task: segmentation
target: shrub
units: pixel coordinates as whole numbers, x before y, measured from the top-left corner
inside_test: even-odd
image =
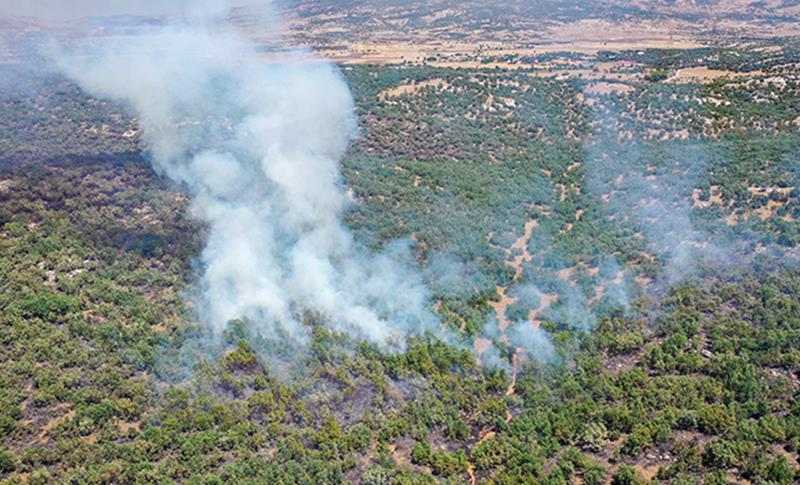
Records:
[[[0,474],[9,473],[15,471],[16,467],[15,461],[13,455],[9,452],[4,450],[0,450]]]

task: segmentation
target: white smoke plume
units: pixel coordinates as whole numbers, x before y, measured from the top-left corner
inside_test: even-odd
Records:
[[[347,205],[338,164],[355,130],[353,102],[346,83],[334,66],[308,54],[294,53],[288,61],[268,62],[248,40],[218,23],[184,23],[179,26],[160,27],[114,41],[57,54],[62,70],[90,94],[127,103],[137,117],[153,168],[184,186],[191,196],[193,214],[208,225],[207,243],[202,255],[200,318],[219,334],[231,319],[246,318],[267,336],[279,332],[302,344],[308,328],[302,322],[310,320],[380,344],[394,345],[405,336],[439,328],[437,320],[429,310],[428,293],[414,266],[407,245],[396,243],[378,255],[361,248],[341,221]]]

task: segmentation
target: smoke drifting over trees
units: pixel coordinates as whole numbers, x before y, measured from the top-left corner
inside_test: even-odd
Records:
[[[288,336],[295,344],[305,341],[304,321],[329,322],[334,328],[384,345],[410,333],[421,333],[436,320],[428,310],[427,291],[417,273],[410,269],[412,261],[403,243],[390,244],[382,254],[371,253],[358,245],[340,219],[348,201],[342,190],[338,163],[355,128],[352,101],[347,85],[333,66],[305,54],[295,54],[287,61],[272,63],[260,58],[256,49],[236,33],[205,22],[193,21],[146,31],[110,44],[90,45],[57,55],[58,63],[66,74],[95,96],[122,101],[134,110],[154,169],[186,187],[192,198],[193,213],[208,225],[207,244],[201,257],[199,317],[218,334],[231,319],[247,318],[267,337]]]
[[[194,215],[209,227],[199,282],[198,317],[217,335],[233,320],[243,318],[253,323],[263,336],[301,343],[307,339],[308,322],[323,323],[339,331],[390,347],[401,346],[405,337],[430,331],[451,340],[430,308],[430,293],[464,296],[478,289],[473,271],[449,254],[436,255],[429,260],[427,286],[405,242],[388,244],[382,253],[373,253],[358,243],[341,220],[349,202],[343,191],[339,163],[355,130],[353,102],[346,83],[333,65],[311,55],[295,52],[281,62],[265,60],[260,49],[219,20],[224,4],[210,0],[199,4],[176,2],[163,6],[112,3],[92,10],[90,3],[80,3],[74,14],[145,13],[177,16],[165,25],[137,29],[137,33],[113,40],[96,41],[52,55],[64,73],[92,95],[124,102],[136,114],[148,156],[157,171],[184,186],[192,196]],[[542,308],[543,318],[573,328],[588,329],[596,325],[591,299],[570,281],[557,281],[545,288],[533,282],[508,289],[520,303],[509,318],[515,322],[504,336],[507,344],[543,361],[555,356],[546,331],[532,325],[523,310],[538,307],[546,289],[557,295],[558,305]],[[648,229],[644,235],[657,255],[668,259],[669,284],[690,268],[699,238],[691,224],[688,206],[670,207],[672,191],[665,187],[654,191],[661,195],[630,215]],[[611,257],[603,296],[612,304],[628,308],[628,284],[622,267]],[[587,145],[590,175],[605,194],[621,173],[597,174],[598,167],[608,167],[608,145]],[[624,206],[629,208],[654,189],[652,180],[626,172]],[[536,230],[532,238],[551,244],[545,230]],[[484,337],[494,338],[494,328],[484,328]]]

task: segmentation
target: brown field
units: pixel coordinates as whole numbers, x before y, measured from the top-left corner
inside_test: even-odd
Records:
[[[626,84],[619,83],[599,82],[591,84],[585,91],[585,93],[602,95],[616,93],[624,94],[633,90],[634,88]]]
[[[763,71],[743,72],[739,72],[711,69],[705,66],[694,67],[682,69],[678,69],[674,75],[666,81],[676,83],[688,83],[699,82],[703,83],[720,79],[736,79],[746,77],[753,77],[763,75]]]
[[[601,51],[660,49],[690,49],[719,45],[720,37],[733,42],[744,37],[755,39],[800,35],[800,23],[769,18],[768,28],[757,15],[773,15],[778,10],[785,16],[800,15],[800,9],[766,2],[761,11],[754,13],[750,1],[719,2],[712,8],[681,2],[679,6],[668,3],[631,2],[635,5],[666,15],[660,18],[590,18],[570,20],[556,20],[537,17],[523,7],[515,14],[506,13],[495,18],[483,17],[476,13],[481,6],[468,1],[456,4],[445,2],[412,2],[405,6],[376,6],[367,2],[346,9],[324,8],[310,2],[287,14],[288,24],[287,33],[294,43],[320,51],[326,57],[340,64],[401,64],[408,63],[457,68],[546,69],[551,66],[504,60],[509,56],[532,57],[537,55],[568,52],[592,56]],[[701,68],[677,73],[672,81],[682,83],[686,79],[715,79],[729,74]],[[755,16],[749,19],[730,16],[718,18],[719,13],[745,13]],[[568,67],[562,75],[577,76],[581,74],[573,71],[587,66],[576,65]],[[702,20],[687,20],[680,15],[689,12],[707,17]],[[615,80],[625,80],[624,77],[608,77]],[[560,68],[571,60],[563,59]],[[739,78],[741,72],[730,75]]]
[[[412,84],[403,84],[394,88],[388,89],[379,94],[379,99],[384,100],[416,92],[427,87],[444,88],[449,87],[449,83],[444,79],[436,78],[438,79],[431,79]]]

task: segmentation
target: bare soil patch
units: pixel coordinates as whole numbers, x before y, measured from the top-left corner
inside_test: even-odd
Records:
[[[605,82],[596,82],[589,85],[585,90],[586,93],[597,95],[607,95],[616,93],[623,94],[633,91],[634,88],[626,84]]]
[[[440,78],[426,80],[411,84],[403,84],[399,86],[385,90],[379,94],[379,99],[383,100],[417,92],[429,87],[440,88],[445,88],[450,86],[447,80]]]
[[[698,82],[705,83],[720,79],[735,79],[760,76],[763,75],[763,71],[741,72],[713,69],[703,66],[694,67],[679,69],[666,81],[679,84],[686,83],[693,83]]]

